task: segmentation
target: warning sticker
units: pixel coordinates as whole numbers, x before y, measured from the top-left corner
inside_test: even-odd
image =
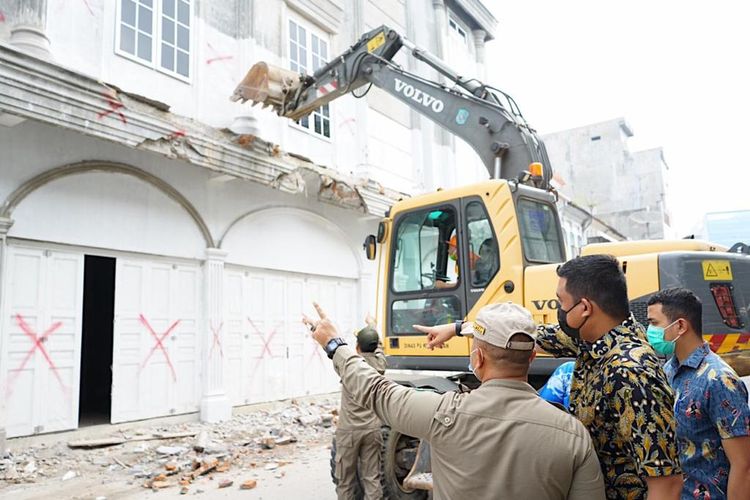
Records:
[[[704,280],[709,281],[726,280],[730,281],[733,280],[730,261],[726,260],[702,260],[702,265]]]
[[[385,35],[382,31],[367,42],[367,48],[368,52],[372,52],[381,46],[385,43]]]

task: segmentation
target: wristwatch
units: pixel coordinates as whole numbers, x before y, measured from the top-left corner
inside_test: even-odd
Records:
[[[342,338],[338,337],[332,339],[326,344],[325,349],[327,355],[329,359],[333,358],[336,351],[341,345],[347,345],[347,342]]]
[[[463,337],[462,333],[461,332],[464,321],[462,320],[458,320],[456,321],[455,322],[455,335],[459,337]]]

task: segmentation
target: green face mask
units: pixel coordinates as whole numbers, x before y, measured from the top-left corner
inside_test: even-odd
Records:
[[[653,325],[649,325],[646,332],[648,340],[651,345],[657,353],[667,356],[671,356],[674,352],[676,339],[669,341],[664,338],[665,330],[669,328],[677,322],[677,320],[666,327],[662,328]]]

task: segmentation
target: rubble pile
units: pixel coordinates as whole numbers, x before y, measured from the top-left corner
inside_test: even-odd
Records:
[[[294,400],[281,409],[270,411],[263,410],[236,416],[229,421],[213,424],[194,422],[172,425],[167,428],[158,426],[138,428],[102,438],[22,448],[16,448],[10,440],[11,451],[0,459],[0,491],[9,485],[50,480],[67,481],[79,476],[101,474],[103,483],[121,479],[128,484],[138,484],[155,491],[165,488],[179,488],[184,495],[194,488],[198,494],[207,487],[253,489],[258,485],[256,470],[275,471],[274,478],[284,477],[282,467],[289,463],[285,458],[310,445],[330,441],[338,404],[337,398],[332,397],[312,403],[300,403]]]

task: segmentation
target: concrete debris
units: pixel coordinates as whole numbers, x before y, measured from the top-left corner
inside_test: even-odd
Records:
[[[269,450],[275,448],[276,444],[276,440],[277,439],[272,436],[267,436],[269,437],[262,438],[260,443],[263,449],[267,449]]]
[[[257,481],[252,479],[246,481],[241,484],[240,489],[244,490],[253,489],[257,486]]]
[[[180,455],[186,452],[187,448],[179,446],[161,446],[156,449],[156,452],[161,454],[168,455]]]
[[[233,486],[240,489],[253,489],[258,486],[257,473],[279,478],[284,476],[283,467],[290,455],[302,452],[313,443],[330,443],[333,433],[331,426],[338,406],[338,396],[318,400],[317,404],[294,401],[280,404],[269,410],[265,409],[236,415],[231,420],[212,424],[196,422],[145,425],[122,432],[113,430],[110,436],[93,436],[89,439],[66,442],[50,440],[49,444],[23,445],[14,446],[13,440],[9,441],[10,452],[5,456],[0,456],[0,498],[11,485],[49,481],[66,481],[81,476],[87,479],[100,478],[104,482],[120,481],[125,484],[158,491],[173,488],[175,493],[198,494],[208,489],[210,480],[216,481],[209,488]],[[256,470],[256,479],[240,478],[249,470]]]
[[[228,479],[221,481],[218,486],[220,488],[225,488],[229,487],[233,485],[233,481]]]
[[[209,442],[209,436],[207,430],[202,430],[198,435],[195,443],[193,447],[194,450],[199,453],[204,451]]]
[[[34,460],[29,460],[29,462],[24,466],[23,470],[24,474],[28,475],[33,474],[36,470],[36,466]]]
[[[299,423],[305,426],[309,426],[318,424],[322,423],[321,417],[318,415],[305,415],[297,418]]]

